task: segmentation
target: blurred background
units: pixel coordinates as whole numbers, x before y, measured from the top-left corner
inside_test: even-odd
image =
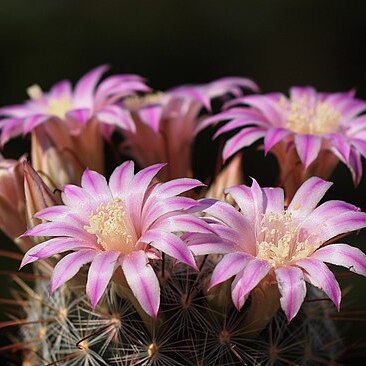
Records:
[[[110,63],[113,73],[138,73],[147,78],[154,89],[161,90],[183,83],[204,83],[223,76],[243,76],[251,78],[258,83],[263,92],[278,91],[286,92],[291,85],[312,85],[323,91],[343,91],[356,88],[358,97],[366,99],[366,26],[365,17],[366,3],[362,1],[301,0],[253,1],[241,0],[211,1],[185,0],[184,2],[163,0],[145,1],[97,0],[0,0],[0,106],[21,102],[26,99],[25,88],[37,82],[45,91],[58,80],[68,78],[74,82],[87,71],[100,64]],[[332,178],[336,183],[327,197],[347,200],[366,210],[366,178],[356,190],[347,169],[340,165]],[[271,157],[265,158],[259,153],[248,151],[244,166],[246,175],[254,176],[263,184],[273,184],[275,164]],[[345,306],[366,310],[366,281],[354,275],[341,282],[343,289],[351,285],[354,289],[344,302]],[[357,315],[352,323],[339,322],[350,342],[363,342],[366,329],[364,316]],[[1,299],[9,295],[7,289],[12,283],[1,271],[17,269],[17,263],[0,258]],[[6,158],[22,155],[28,143],[17,140],[7,145],[3,152]],[[365,347],[361,345],[356,353],[351,352],[348,364],[356,364],[365,358]],[[348,241],[366,250],[366,236],[362,234]],[[196,163],[197,169],[204,168],[206,157],[201,154]],[[213,151],[205,139],[197,151]],[[2,248],[13,249],[12,244],[2,238]],[[8,309],[0,305],[1,320],[5,319]],[[0,333],[1,343],[6,342],[5,335]]]

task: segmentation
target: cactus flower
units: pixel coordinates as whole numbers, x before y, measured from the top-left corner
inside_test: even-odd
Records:
[[[214,270],[211,279],[210,288],[234,276],[232,287],[232,298],[235,306],[240,309],[252,290],[266,277],[277,283],[281,297],[279,301],[289,321],[297,314],[306,294],[305,281],[323,290],[339,310],[341,293],[337,280],[324,262],[344,266],[356,273],[366,276],[366,255],[357,248],[341,243],[329,244],[339,235],[366,227],[366,213],[361,212],[357,207],[342,201],[335,200],[326,202],[316,207],[318,203],[332,183],[313,176],[298,189],[288,208],[284,208],[284,193],[282,188],[261,188],[255,180],[250,188],[243,185],[236,186],[226,189],[226,193],[230,194],[240,208],[240,212],[225,202],[209,202],[209,206],[205,211],[211,218],[215,230],[223,240],[212,240],[210,235],[192,235],[189,241],[190,247],[195,254],[226,253]]]
[[[103,73],[107,71],[108,67],[104,65],[96,68],[84,75],[72,89],[70,81],[63,80],[54,85],[49,92],[45,93],[37,84],[26,89],[30,99],[23,104],[7,106],[0,108],[0,115],[5,117],[0,121],[1,135],[1,145],[5,144],[8,140],[19,135],[25,135],[41,124],[52,121],[61,122],[67,125],[69,132],[74,135],[79,134],[86,123],[92,119],[96,119],[102,123],[110,124],[113,116],[112,110],[116,101],[137,91],[148,91],[149,89],[143,82],[141,77],[134,75],[113,75],[98,83]],[[113,122],[119,121],[115,116]],[[99,116],[106,116],[105,120]]]
[[[2,146],[10,139],[20,135],[32,134],[32,164],[36,171],[40,171],[49,178],[51,188],[62,188],[64,184],[69,183],[79,184],[81,175],[86,167],[104,173],[104,156],[103,135],[108,138],[115,125],[124,125],[124,120],[115,110],[117,101],[138,91],[148,91],[149,89],[144,83],[141,77],[134,75],[113,75],[100,82],[101,75],[109,68],[104,65],[92,70],[82,77],[73,90],[70,82],[66,80],[61,81],[54,85],[49,92],[45,93],[38,85],[33,85],[27,89],[30,99],[23,104],[7,106],[0,109],[0,142]]]
[[[191,160],[191,153],[193,141],[196,135],[200,131],[199,127],[201,120],[199,115],[203,108],[209,111],[211,110],[211,99],[227,94],[238,96],[242,94],[241,88],[246,88],[257,91],[258,89],[255,83],[248,79],[235,77],[216,80],[208,84],[180,86],[163,93],[148,95],[142,98],[137,97],[127,98],[123,103],[128,112],[125,116],[130,122],[130,128],[125,128],[123,132],[126,138],[122,146],[141,166],[147,166],[154,163],[163,162],[168,162],[168,168],[159,175],[161,179],[165,181],[173,178],[192,177]]]
[[[252,144],[263,137],[265,154],[270,151],[276,155],[282,172],[281,182],[287,189],[286,194],[291,197],[303,182],[309,177],[315,175],[328,180],[339,160],[343,162],[350,169],[355,184],[359,184],[362,174],[361,156],[366,156],[366,115],[361,114],[366,111],[366,102],[355,98],[354,91],[334,93],[327,93],[317,92],[313,87],[292,87],[288,97],[280,93],[246,96],[228,103],[229,109],[205,120],[201,126],[206,126],[219,121],[230,120],[217,131],[216,136],[240,128],[242,129],[226,142],[223,152],[223,159],[227,159],[243,148]]]
[[[51,291],[54,291],[77,273],[84,264],[91,263],[88,273],[86,292],[94,308],[103,294],[116,269],[120,266],[128,284],[143,309],[151,316],[157,316],[160,300],[160,289],[158,280],[150,263],[150,259],[161,259],[162,252],[192,267],[196,267],[194,256],[177,233],[188,232],[207,233],[212,231],[210,226],[189,212],[198,204],[192,199],[176,195],[203,184],[195,179],[178,179],[163,183],[151,184],[152,180],[164,165],[158,164],[148,167],[134,175],[134,163],[129,161],[116,168],[107,183],[106,179],[95,171],[87,170],[83,174],[80,187],[73,185],[66,185],[62,193],[63,205],[58,205],[41,210],[35,217],[49,222],[40,224],[25,232],[26,236],[47,236],[52,238],[34,247],[26,253],[22,265],[63,252],[72,251],[58,262],[54,269],[51,281]]]

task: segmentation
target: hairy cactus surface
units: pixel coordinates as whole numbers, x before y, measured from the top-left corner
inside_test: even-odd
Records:
[[[312,291],[300,314],[289,325],[283,312],[278,311],[266,328],[254,337],[249,335],[242,325],[249,305],[239,312],[227,299],[223,307],[219,308],[213,302],[212,296],[207,293],[207,280],[214,264],[208,259],[199,274],[182,265],[174,266],[170,264],[165,273],[164,278],[160,277],[162,288],[162,299],[158,319],[145,321],[130,301],[119,296],[118,285],[113,283],[108,287],[101,303],[93,310],[83,291],[83,287],[75,284],[62,286],[50,297],[47,279],[37,280],[35,287],[31,288],[22,281],[18,281],[23,293],[28,300],[23,308],[25,323],[20,329],[19,341],[31,346],[25,353],[23,365],[170,365],[174,366],[193,365],[307,365],[330,364],[336,361],[342,351],[342,341],[332,319],[335,311],[327,301],[312,301],[321,299],[319,292]]]

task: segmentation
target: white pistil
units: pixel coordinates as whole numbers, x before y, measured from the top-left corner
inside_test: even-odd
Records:
[[[287,110],[286,123],[285,127],[294,132],[302,134],[309,134],[320,135],[339,131],[342,115],[329,104],[325,102],[316,102],[310,101],[308,97],[304,96],[302,98],[294,100],[294,99],[287,100],[283,98],[280,101],[280,108]]]
[[[28,87],[26,91],[29,97],[33,100],[39,100],[43,98],[43,92],[41,88],[38,84],[35,84]]]
[[[118,251],[124,254],[128,254],[133,250],[135,242],[132,228],[129,224],[128,216],[126,212],[125,207],[121,199],[115,198],[106,204],[102,204],[97,208],[96,213],[92,212],[89,221],[89,226],[84,227],[88,232],[97,236],[97,242],[106,250],[113,250]]]

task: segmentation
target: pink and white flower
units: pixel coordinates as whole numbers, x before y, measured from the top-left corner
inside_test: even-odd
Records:
[[[0,109],[0,116],[4,117],[0,120],[1,136],[0,142],[2,146],[12,138],[29,133],[38,126],[50,121],[66,124],[69,134],[78,135],[89,120],[94,119],[105,124],[123,124],[123,120],[113,115],[114,105],[122,98],[133,94],[139,91],[150,91],[140,76],[130,74],[122,75],[113,75],[100,82],[101,76],[108,70],[108,66],[102,65],[85,74],[77,83],[73,89],[69,80],[63,80],[54,85],[49,92],[45,93],[37,84],[26,89],[30,99],[23,104],[7,106]]]
[[[195,179],[178,179],[163,183],[152,184],[153,179],[163,166],[163,163],[147,167],[134,175],[134,162],[128,161],[115,169],[108,183],[103,176],[94,171],[86,170],[82,176],[81,187],[66,184],[62,193],[63,205],[53,206],[38,212],[35,216],[40,219],[50,221],[38,225],[28,231],[23,235],[32,236],[47,236],[52,238],[34,247],[26,253],[21,266],[60,253],[71,251],[58,262],[54,269],[51,281],[51,290],[54,291],[75,275],[82,266],[90,262],[86,290],[94,308],[103,294],[116,269],[121,266],[127,282],[141,306],[151,316],[157,316],[160,300],[160,291],[159,282],[150,263],[150,259],[161,259],[162,252],[192,267],[196,267],[194,257],[184,241],[178,235],[184,232],[208,233],[212,231],[211,227],[202,220],[190,213],[198,205],[195,200],[177,195],[203,184]]]
[[[125,119],[129,121],[130,128],[125,128],[123,132],[126,138],[121,148],[126,151],[144,167],[154,163],[163,162],[168,162],[168,169],[160,174],[161,180],[168,180],[174,178],[192,176],[191,159],[192,145],[196,134],[200,131],[199,127],[201,120],[199,115],[203,108],[211,111],[211,99],[227,94],[231,94],[237,97],[242,94],[242,88],[258,91],[258,87],[249,79],[231,77],[221,79],[202,85],[190,85],[177,87],[166,92],[149,95],[143,98],[131,98],[125,100],[124,107]]]
[[[332,184],[317,177],[312,177],[301,186],[287,208],[284,207],[284,193],[282,188],[260,188],[255,179],[251,187],[240,185],[226,189],[239,207],[240,212],[225,202],[208,202],[209,207],[203,211],[209,216],[215,231],[223,240],[208,234],[200,235],[192,234],[187,237],[190,249],[196,254],[224,253],[224,256],[213,271],[210,288],[235,276],[232,286],[232,298],[237,310],[241,308],[252,290],[263,280],[270,275],[271,281],[277,282],[281,298],[281,306],[290,321],[298,312],[306,294],[306,282],[322,289],[339,309],[341,298],[341,293],[337,280],[324,262],[344,266],[356,273],[366,276],[366,255],[357,248],[341,243],[329,244],[339,235],[366,227],[366,213],[360,212],[358,208],[345,202],[335,200],[326,202],[317,207],[318,203]]]
[[[2,146],[11,138],[31,132],[32,138],[32,148],[31,157],[33,168],[48,178],[50,189],[61,189],[64,184],[71,183],[79,184],[82,173],[86,167],[104,173],[104,150],[103,137],[108,138],[117,125],[124,126],[124,119],[115,113],[117,103],[121,98],[132,95],[136,92],[149,90],[140,77],[135,75],[117,75],[111,76],[99,83],[101,76],[109,68],[104,65],[92,70],[82,77],[73,90],[70,82],[66,79],[55,84],[48,93],[44,93],[39,86],[35,85],[27,89],[30,99],[23,104],[4,107],[0,109],[0,127],[1,131],[0,142]]]
[[[362,173],[361,156],[366,156],[366,115],[361,115],[366,109],[366,102],[355,98],[354,91],[335,93],[327,93],[317,92],[313,87],[292,87],[288,97],[280,93],[272,93],[264,95],[254,95],[242,97],[227,104],[229,108],[225,111],[207,119],[202,126],[206,126],[224,120],[231,120],[216,131],[216,137],[238,128],[242,129],[226,142],[223,152],[223,159],[227,159],[243,148],[252,144],[263,137],[265,154],[270,151],[276,155],[282,171],[282,184],[287,185],[283,181],[297,175],[297,182],[292,188],[291,197],[301,183],[311,176],[316,175],[325,179],[329,178],[339,159],[348,166],[352,174],[355,185],[359,183]]]

